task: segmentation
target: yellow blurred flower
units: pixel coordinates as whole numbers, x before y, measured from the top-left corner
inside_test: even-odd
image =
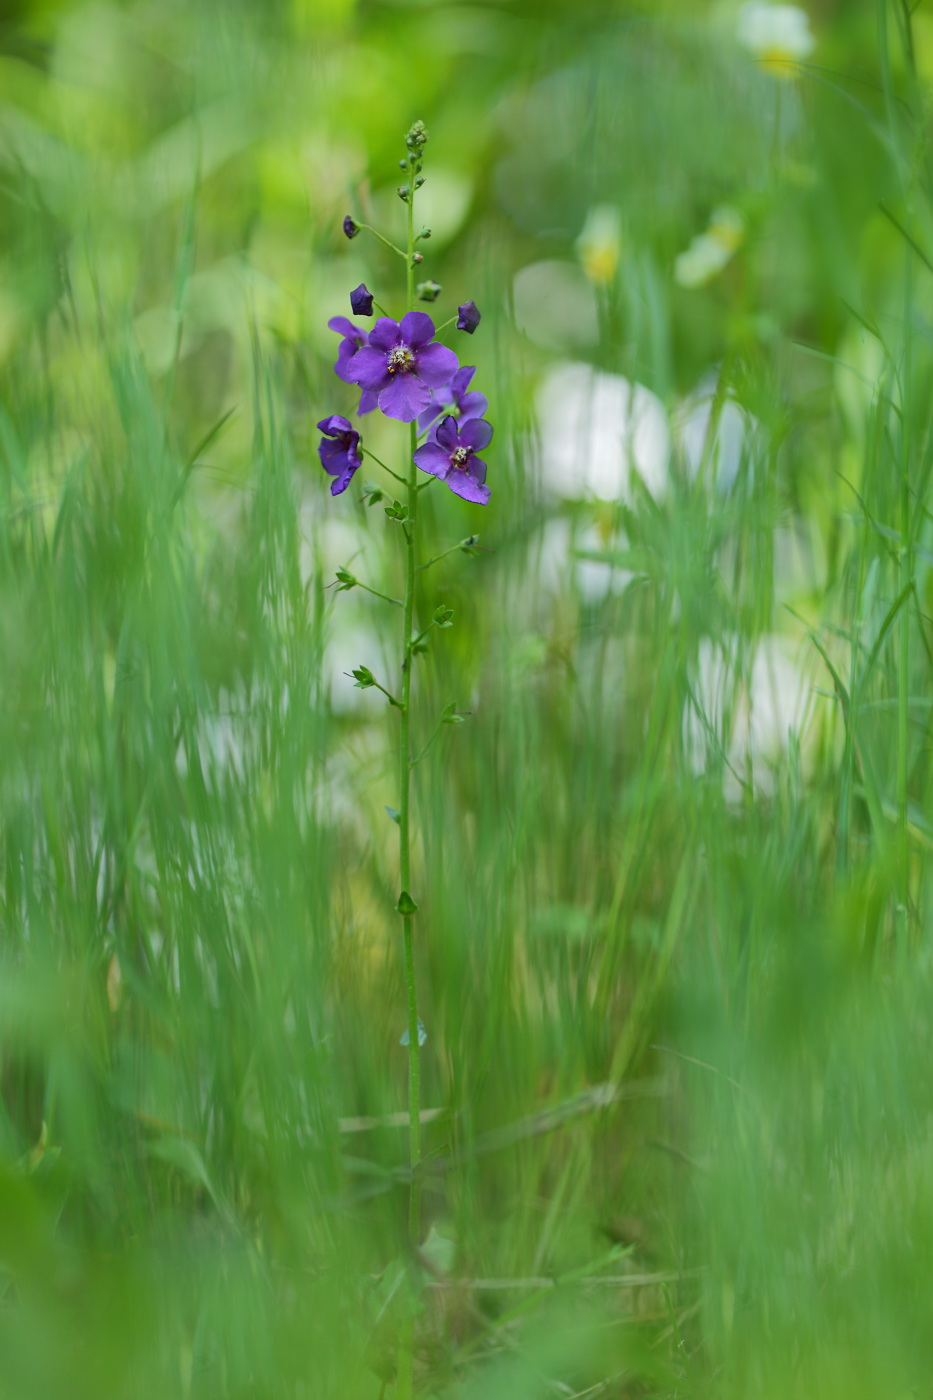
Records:
[[[810,55],[816,44],[809,28],[809,20],[805,11],[793,5],[765,3],[765,0],[751,0],[739,10],[737,34],[739,43],[751,53],[767,71],[782,79],[793,79],[796,75],[797,66]]]
[[[606,285],[613,281],[617,272],[621,253],[621,238],[620,213],[616,206],[604,203],[593,206],[588,212],[585,224],[576,242],[576,250],[582,266],[590,281],[599,285]]]
[[[731,206],[721,206],[714,210],[708,227],[705,232],[695,237],[687,250],[679,255],[675,261],[674,276],[679,285],[692,288],[704,285],[721,272],[743,241],[745,232],[745,222],[740,212]]]

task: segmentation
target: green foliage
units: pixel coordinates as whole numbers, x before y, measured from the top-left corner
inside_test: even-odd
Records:
[[[931,218],[928,139],[933,27],[895,2],[813,7],[816,55],[794,83],[777,79],[736,47],[730,7],[513,1],[489,6],[340,0],[106,5],[18,0],[0,32],[0,1398],[375,1400],[392,1392],[398,1334],[413,1325],[421,1396],[870,1397],[926,1393],[931,1366],[931,716]],[[314,423],[356,405],[330,372],[337,342],[326,326],[355,284],[387,285],[390,251],[339,231],[350,205],[385,228],[404,216],[391,183],[393,147],[417,110],[431,127],[432,161],[418,198],[426,272],[444,252],[438,319],[469,294],[484,312],[478,335],[451,342],[492,389],[491,505],[481,512],[435,489],[418,496],[429,564],[418,577],[412,890],[398,893],[394,725],[377,677],[395,673],[404,511],[386,474],[333,502],[315,456]],[[595,368],[594,395],[626,380],[656,394],[674,447],[664,487],[631,476],[612,490],[571,486],[595,452],[549,487],[541,385],[555,362]],[[397,914],[417,910],[426,1245],[408,1257],[403,983]],[[704,286],[678,284],[675,262],[725,204],[740,215],[743,241]],[[395,469],[391,436],[370,417],[366,443]]]

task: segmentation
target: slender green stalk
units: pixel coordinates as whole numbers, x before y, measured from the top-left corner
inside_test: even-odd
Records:
[[[416,565],[418,491],[414,455],[417,445],[417,423],[410,424],[408,471],[408,519],[404,528],[406,547],[406,582],[403,621],[402,706],[399,736],[399,780],[400,784],[399,847],[404,958],[408,1008],[409,1100],[409,1149],[411,1174],[408,1223],[409,1242],[414,1250],[420,1242],[421,1190],[419,1167],[421,1158],[420,1135],[420,1057],[418,1009],[414,959],[413,902],[411,898],[411,834],[410,813],[411,761],[411,674],[414,657],[412,648]],[[413,1326],[410,1322],[405,1325],[399,1348],[396,1400],[411,1400],[413,1375]],[[415,157],[410,154],[407,235],[407,310],[414,309],[414,204]]]
[[[909,901],[908,780],[909,774],[909,714],[910,662],[909,647],[910,609],[905,601],[899,620],[898,675],[897,778],[898,842],[898,939],[901,954],[906,951]],[[909,396],[912,367],[910,318],[912,298],[912,249],[906,248],[905,255],[904,353],[902,399],[904,410],[900,472],[900,518],[899,593],[909,588],[912,569],[910,478]]]

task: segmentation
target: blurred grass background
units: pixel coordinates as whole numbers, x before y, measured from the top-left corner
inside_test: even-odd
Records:
[[[933,1074],[930,1067],[931,270],[930,135],[933,15],[885,0],[810,1],[815,50],[793,79],[777,76],[736,43],[737,5],[589,0],[8,1],[0,9],[0,1397],[376,1398],[391,1393],[395,1339],[406,1309],[416,1308],[418,1394],[440,1397],[909,1396],[929,1393],[933,1353]],[[405,1002],[397,935],[391,715],[351,686],[350,667],[392,665],[396,622],[373,600],[327,590],[340,563],[395,592],[399,542],[356,488],[333,502],[316,458],[314,422],[354,404],[331,370],[337,340],[325,325],[361,279],[394,307],[401,292],[381,245],[339,232],[350,208],[393,232],[400,136],[416,116],[428,122],[425,271],[445,285],[439,309],[475,297],[485,319],[469,344],[496,428],[486,510],[426,493],[430,552],[479,530],[483,553],[451,556],[427,576],[420,606],[457,609],[419,676],[419,732],[450,700],[470,716],[415,770],[427,1163],[421,1293],[405,1285]],[[689,277],[680,259],[711,226],[735,235],[717,269]],[[398,436],[370,424],[380,456],[399,452]]]

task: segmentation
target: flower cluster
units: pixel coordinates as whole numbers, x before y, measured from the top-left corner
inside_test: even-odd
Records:
[[[357,412],[360,417],[377,408],[387,417],[405,423],[417,422],[418,435],[428,434],[413,456],[419,468],[442,479],[461,498],[485,504],[491,494],[485,484],[486,464],[475,454],[489,444],[494,429],[482,418],[488,405],[485,395],[470,389],[476,367],[461,366],[454,351],[439,343],[434,322],[425,312],[409,311],[398,321],[381,315],[369,332],[345,316],[332,317],[327,326],[341,336],[334,369],[340,379],[362,390]],[[333,415],[318,424],[323,436],[318,450],[323,467],[336,478],[330,487],[333,495],[344,492],[361,464],[361,434],[341,415]],[[457,328],[472,334],[482,318],[473,301],[458,307]],[[350,294],[351,308],[356,315],[372,315],[373,297],[363,284]]]
[[[477,454],[489,445],[494,431],[483,416],[488,406],[486,396],[470,388],[476,369],[472,366],[461,366],[456,353],[437,339],[439,333],[432,318],[423,311],[408,310],[398,321],[383,313],[369,331],[344,315],[331,318],[327,325],[341,337],[334,369],[339,379],[361,390],[357,413],[361,417],[377,409],[390,419],[415,425],[413,441],[423,439],[412,453],[417,468],[444,481],[455,494],[469,501],[486,504],[491,493],[485,484],[486,464]],[[364,456],[360,432],[345,417],[334,414],[317,424],[323,436],[318,449],[323,468],[334,477],[330,490],[334,496],[345,491]],[[440,329],[455,323],[458,330],[473,335],[482,317],[474,301],[466,301]],[[350,308],[356,318],[374,315],[374,296],[363,283],[349,292]],[[427,137],[417,122],[407,138],[409,153],[407,164],[420,183],[420,149]],[[423,301],[434,301],[442,288],[434,281],[418,283],[418,297]],[[348,216],[343,221],[344,234],[351,239],[367,226]],[[399,190],[406,203],[411,197],[410,185]],[[413,253],[408,266],[422,260],[421,253]],[[417,238],[429,238],[430,229],[423,229]]]

